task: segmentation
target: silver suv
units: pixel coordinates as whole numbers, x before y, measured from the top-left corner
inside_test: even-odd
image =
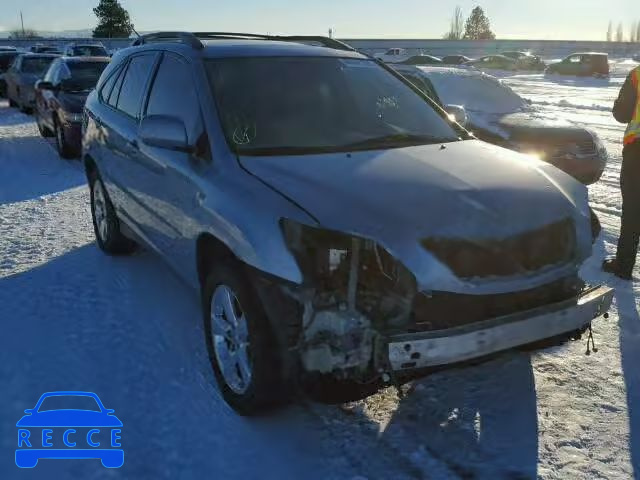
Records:
[[[475,358],[549,338],[561,341],[580,334],[611,305],[610,289],[585,287],[577,272],[592,250],[586,188],[558,169],[527,156],[477,141],[416,87],[389,68],[337,41],[318,37],[277,37],[223,33],[171,33],[143,36],[131,47],[116,54],[86,104],[83,158],[90,186],[93,221],[98,245],[109,254],[129,253],[142,243],[158,253],[201,294],[204,331],[213,369],[225,399],[241,414],[253,414],[288,399],[296,386],[323,383],[341,386],[378,386],[410,374]]]

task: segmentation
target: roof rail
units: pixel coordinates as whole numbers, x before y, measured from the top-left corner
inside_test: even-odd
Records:
[[[160,32],[142,35],[133,41],[131,46],[138,46],[150,43],[167,42],[179,42],[187,44],[196,49],[201,49],[205,47],[200,39],[208,40],[222,39],[251,39],[273,41],[279,41],[299,43],[314,43],[324,47],[346,51],[356,51],[352,47],[340,41],[328,37],[320,36],[278,36],[247,33],[225,32],[182,32],[173,31],[169,32]]]
[[[160,32],[142,35],[135,39],[131,44],[131,46],[141,46],[149,43],[170,42],[174,42],[185,43],[195,49],[202,49],[204,46],[197,36],[189,32],[165,31],[167,32]]]

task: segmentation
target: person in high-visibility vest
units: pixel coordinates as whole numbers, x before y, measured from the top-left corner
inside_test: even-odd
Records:
[[[640,237],[640,66],[632,71],[627,78],[614,105],[613,114],[617,121],[628,124],[624,137],[623,158],[621,170],[620,181],[623,202],[622,209],[621,230],[615,257],[606,259],[603,264],[603,270],[613,274],[625,280],[631,280],[636,259]]]

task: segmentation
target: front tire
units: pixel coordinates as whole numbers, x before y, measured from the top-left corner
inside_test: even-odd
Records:
[[[38,130],[41,136],[46,138],[51,136],[52,138],[53,134],[49,129],[42,125],[41,121],[39,117],[37,117],[37,122],[36,120]]]
[[[210,361],[218,384],[225,401],[238,413],[246,416],[257,415],[273,409],[286,401],[287,396],[282,375],[281,363],[276,341],[261,303],[252,286],[243,274],[242,268],[237,262],[223,261],[213,267],[207,276],[202,289],[202,307],[205,337]]]
[[[124,236],[120,230],[120,223],[102,181],[96,174],[91,177],[90,188],[91,208],[94,231],[99,248],[109,255],[127,254],[132,253],[136,247],[135,242]]]
[[[73,149],[69,144],[64,133],[64,128],[60,125],[57,119],[54,123],[54,132],[56,140],[56,146],[60,156],[65,159],[71,159],[75,157]]]

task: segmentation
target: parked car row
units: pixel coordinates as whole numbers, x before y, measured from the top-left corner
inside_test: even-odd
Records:
[[[88,94],[95,87],[102,72],[110,60],[102,45],[75,44],[67,47],[66,52],[69,56],[47,53],[36,53],[0,52],[0,72],[3,72],[3,58],[7,57],[13,60],[0,79],[0,90],[7,96],[10,106],[17,108],[26,113],[34,113],[39,131],[45,137],[54,136],[59,153],[64,158],[80,157],[81,151],[81,126],[85,101]]]
[[[338,385],[340,391],[371,392],[383,384],[533,342],[563,342],[586,331],[593,320],[607,312],[613,293],[606,287],[586,287],[579,275],[580,267],[593,251],[586,187],[551,164],[477,139],[441,108],[443,91],[429,92],[395,70],[330,38],[163,32],[143,36],[114,56],[86,101],[83,158],[90,190],[92,219],[98,246],[108,254],[127,254],[144,244],[159,254],[201,297],[203,329],[213,371],[226,401],[241,414],[255,414],[287,400],[295,389],[308,384]],[[421,74],[424,85],[441,85],[437,78]]]
[[[410,54],[407,49],[397,48],[392,48],[381,54],[376,54],[375,58],[390,64],[398,64],[422,66],[444,64],[471,67],[481,70],[485,69],[515,71],[521,70],[532,71],[545,71],[550,74],[605,77],[609,75],[609,66],[607,53],[575,53],[558,62],[548,66],[540,57],[529,52],[507,51],[497,54],[484,56],[474,60],[461,55],[452,55],[440,58],[421,53],[417,55]]]

